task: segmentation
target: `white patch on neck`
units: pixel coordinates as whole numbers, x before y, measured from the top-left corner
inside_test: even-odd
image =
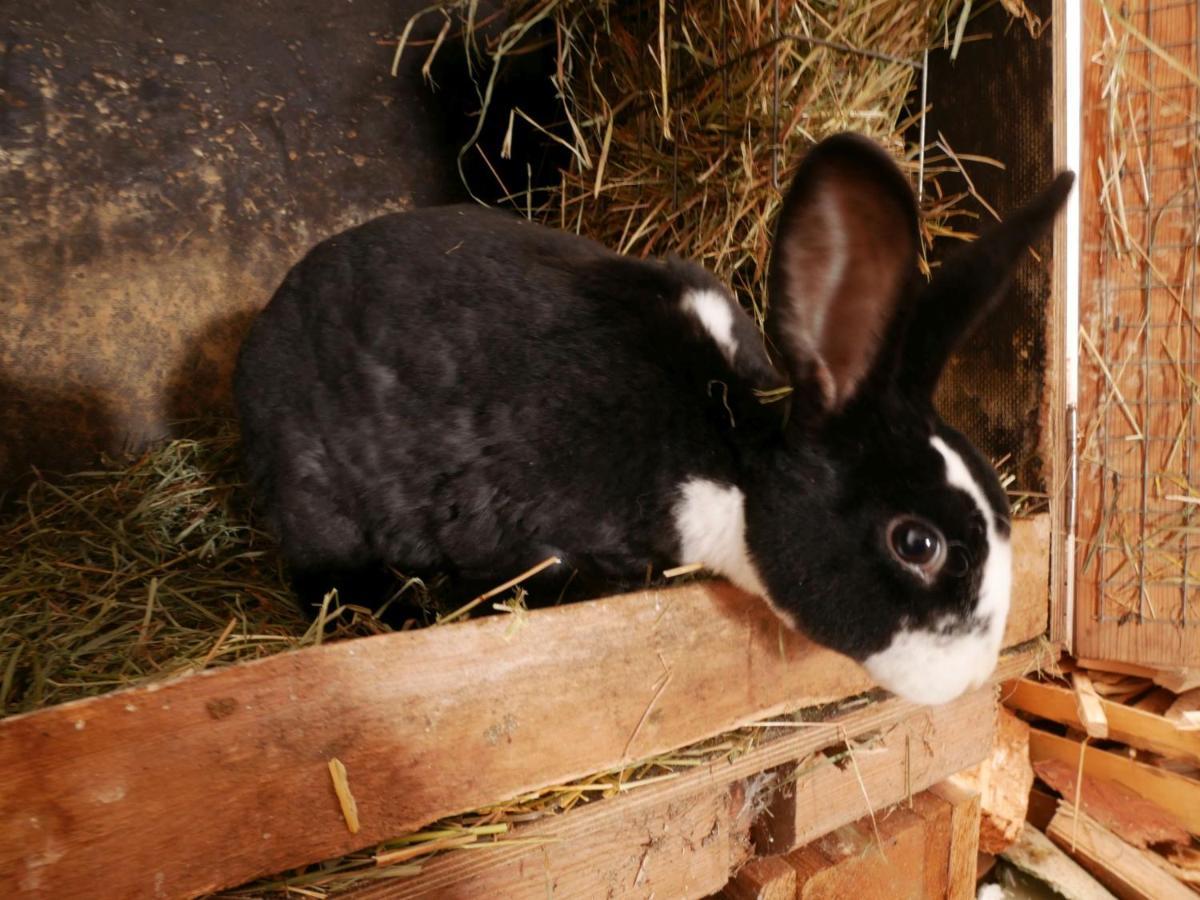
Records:
[[[737,350],[737,343],[733,336],[734,313],[729,300],[717,291],[709,290],[686,290],[681,301],[682,308],[695,317],[719,346],[726,359],[733,362]]]
[[[968,494],[980,511],[986,524],[988,550],[973,616],[984,623],[983,631],[973,630],[963,634],[943,634],[942,629],[961,624],[955,617],[948,617],[937,623],[934,629],[901,630],[886,649],[866,659],[863,665],[879,684],[908,700],[926,704],[944,703],[986,682],[994,670],[1003,636],[1010,603],[1012,575],[1011,541],[998,532],[995,516],[982,489],[972,476],[961,456],[936,435],[930,443],[945,461],[948,484]]]
[[[794,618],[774,606],[751,558],[745,538],[744,493],[736,486],[720,484],[704,478],[693,477],[684,482],[679,489],[680,498],[674,508],[675,527],[679,538],[679,560],[682,564],[699,563],[711,571],[726,578],[742,590],[763,597],[790,626],[795,627]]]

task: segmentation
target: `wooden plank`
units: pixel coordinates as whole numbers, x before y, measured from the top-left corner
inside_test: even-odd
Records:
[[[950,889],[950,858],[953,852],[951,825],[953,811],[950,803],[927,790],[912,796],[907,803],[907,808],[924,820],[924,859],[923,866],[926,897],[946,898]],[[889,811],[876,812],[877,819],[880,814],[887,815]],[[901,801],[900,807],[904,808],[905,802]]]
[[[1051,523],[1048,513],[1013,521],[1013,599],[1003,645],[1007,647],[1036,636],[1042,635],[1047,631],[1049,619],[1049,576],[1051,537]],[[1023,599],[1028,596],[1037,596],[1042,602],[1033,603]]]
[[[1119,782],[1176,817],[1193,834],[1200,835],[1200,782],[1156,767],[1139,763],[1124,757],[1088,746],[1084,750],[1084,773]],[[1078,768],[1080,758],[1081,746],[1079,742],[1048,733],[1035,728],[1030,731],[1030,754],[1035,763],[1045,759],[1056,759]]]
[[[726,900],[794,900],[797,888],[797,871],[777,856],[753,859],[740,869],[732,881],[723,889],[720,896]]]
[[[1089,676],[1083,671],[1077,670],[1072,673],[1072,682],[1074,689],[1077,713],[1088,736],[1094,739],[1103,739],[1108,737],[1108,723],[1100,697]]]
[[[592,858],[593,846],[604,845],[606,856],[622,857],[640,866],[640,857],[652,836],[626,826],[631,818],[642,822],[664,820],[673,808],[706,791],[719,790],[737,781],[749,788],[743,806],[747,817],[757,815],[763,797],[752,792],[772,789],[778,780],[761,774],[776,769],[785,761],[806,757],[846,740],[855,740],[902,725],[929,736],[930,741],[950,742],[953,732],[930,726],[929,713],[944,711],[943,727],[948,723],[959,724],[991,703],[991,690],[984,688],[933,711],[894,698],[851,711],[824,723],[814,723],[752,749],[736,759],[705,766],[609,800],[598,801],[571,812],[515,829],[511,837],[518,842],[481,851],[455,852],[425,864],[419,876],[385,884],[370,884],[353,892],[358,900],[385,897],[394,900],[444,895],[452,888],[463,896],[524,896],[523,891],[543,897],[548,876],[557,887],[553,896],[595,896],[586,892],[588,867],[576,865],[577,856]],[[808,809],[814,834],[824,834],[845,822],[839,808],[823,802]],[[638,886],[661,897],[676,895],[658,888],[657,881],[644,879]],[[685,869],[692,864],[686,854],[676,854],[674,865]],[[1006,660],[1006,666],[1028,665],[1029,657]],[[679,873],[668,873],[663,883],[678,884]],[[844,778],[857,784],[852,768],[842,772]],[[539,846],[521,842],[537,837],[547,843]],[[860,793],[856,816],[865,809]],[[743,821],[735,819],[738,833]]]
[[[869,745],[854,750],[851,756],[834,763],[827,757],[804,760],[779,772],[784,787],[777,792],[755,832],[755,844],[763,854],[781,853],[810,842],[833,827],[848,824],[873,809],[896,803],[981,760],[991,749],[995,713],[992,696],[976,692],[969,702],[959,701],[943,707],[931,708],[881,731]]]
[[[1066,900],[1115,900],[1114,895],[1104,887],[1100,883],[1037,828],[1031,825],[1025,828],[1017,841],[1001,855],[1019,869],[1043,881]]]
[[[1085,658],[1079,658],[1076,662],[1079,667],[1147,678],[1151,679],[1156,685],[1166,688],[1174,693],[1181,693],[1200,686],[1200,668],[1172,667],[1155,667],[1113,660]]]
[[[1200,688],[1200,667],[1192,668],[1161,669],[1152,677],[1156,684],[1178,694]]]
[[[951,779],[932,786],[926,794],[944,801],[950,808],[950,818],[945,900],[972,900],[976,895],[977,868],[979,853],[980,797],[977,792],[960,786]],[[931,864],[927,855],[927,864]]]
[[[918,900],[937,895],[928,890],[926,876],[926,821],[911,811],[901,807],[882,813],[874,819],[866,818],[842,827],[783,858],[796,870],[798,878],[797,900],[839,900],[856,897],[887,897],[899,900]]]
[[[1077,776],[1079,768],[1061,760],[1049,759],[1035,763],[1036,774],[1061,796],[1126,842],[1141,847],[1172,844],[1180,846],[1190,846],[1191,838],[1188,832],[1168,813],[1120,783],[1084,773],[1081,787]]]
[[[1108,724],[1110,738],[1139,749],[1200,764],[1200,734],[1179,731],[1165,718],[1147,711],[1100,699]],[[1001,694],[1004,703],[1009,707],[1064,724],[1082,728],[1072,692],[1062,687],[1029,679],[1021,679],[1004,685]]]
[[[1163,715],[1166,720],[1180,730],[1195,733],[1200,727],[1200,688],[1193,688],[1177,697]],[[1200,737],[1200,733],[1195,736]]]
[[[1067,534],[1072,503],[1071,454],[1075,444],[1071,426],[1073,410],[1068,408],[1068,361],[1066,351],[1066,330],[1067,264],[1068,254],[1078,254],[1078,247],[1068,247],[1066,215],[1059,215],[1054,224],[1050,265],[1051,280],[1045,327],[1047,354],[1041,410],[1042,456],[1050,462],[1046,477],[1049,496],[1049,522],[1051,526],[1048,636],[1052,642],[1069,644],[1073,640],[1070,604],[1074,603],[1067,590],[1068,568],[1074,564],[1069,557]],[[1066,79],[1067,57],[1064,35],[1065,0],[1052,0],[1050,23],[1053,61],[1052,97],[1053,165],[1056,172],[1068,167],[1066,139],[1068,127],[1077,127],[1079,123],[1069,122],[1066,107]]]
[[[1149,859],[1147,852],[1125,843],[1085,814],[1078,813],[1067,803],[1062,802],[1046,833],[1054,842],[1073,856],[1122,900],[1195,900],[1195,894]]]
[[[58,897],[90,890],[101,868],[110,875],[109,896],[188,895],[242,883],[255,876],[346,853],[440,818],[694,742],[761,718],[863,692],[871,683],[859,666],[784,629],[764,604],[717,581],[532,612],[514,632],[510,621],[494,618],[332,644],[0,720],[0,893]],[[328,760],[336,756],[346,765],[362,825],[356,836],[347,830],[329,780]],[[1045,607],[1045,585],[1016,586],[1010,642],[1029,641],[1027,605]],[[1016,528],[1019,553],[1045,551],[1028,544],[1028,528]]]
[[[749,837],[751,818],[746,808],[743,782],[716,786],[691,784],[691,791],[678,789],[640,796],[636,794],[596,803],[546,822],[518,830],[511,840],[527,843],[506,848],[504,841],[481,849],[458,851],[425,864],[420,875],[376,882],[344,895],[360,898],[462,898],[497,897],[506,900],[543,900],[547,898],[625,897],[646,900],[655,897],[704,897],[719,891],[752,853]]]

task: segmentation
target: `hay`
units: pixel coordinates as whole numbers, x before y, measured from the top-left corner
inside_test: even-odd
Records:
[[[967,237],[956,223],[968,214],[957,207],[966,194],[944,195],[937,178],[944,172],[966,173],[963,162],[996,164],[990,159],[955,153],[941,140],[928,147],[911,143],[909,131],[924,111],[906,105],[921,76],[923,53],[935,42],[949,43],[953,21],[960,42],[969,10],[958,0],[852,0],[836,4],[731,2],[635,4],[578,0],[503,3],[504,24],[486,32],[474,0],[447,0],[428,9],[454,21],[480,83],[481,112],[475,134],[460,151],[460,170],[465,155],[526,159],[539,151],[523,121],[570,151],[559,184],[551,190],[498,184],[513,208],[542,222],[585,234],[625,253],[644,256],[678,252],[703,263],[727,282],[762,324],[771,232],[782,190],[807,146],[838,131],[853,130],[870,136],[889,149],[922,190],[925,246],[938,237]],[[562,105],[560,121],[535,123],[517,103],[506,107],[496,101],[495,87],[508,57],[551,43],[555,46],[554,84]],[[500,147],[485,146],[481,139],[488,117],[510,123]],[[1041,26],[1018,1],[1005,5],[1034,29]],[[444,30],[427,52],[425,71],[445,41]],[[411,22],[397,48],[396,60],[411,47]]]
[[[302,647],[330,638],[373,633],[384,628],[364,609],[336,604],[326,612],[330,634],[303,618],[287,586],[271,539],[260,530],[249,510],[237,463],[237,433],[231,422],[217,422],[191,437],[171,441],[134,459],[57,479],[37,476],[15,514],[0,525],[0,712],[8,715],[124,687]]]

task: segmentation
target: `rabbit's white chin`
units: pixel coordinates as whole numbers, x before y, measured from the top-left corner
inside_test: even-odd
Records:
[[[996,524],[996,515],[962,458],[939,437],[934,436],[930,443],[945,459],[948,483],[970,496],[987,523],[988,554],[984,562],[974,612],[968,617],[947,616],[930,628],[902,628],[885,649],[865,659],[863,665],[879,685],[910,701],[930,705],[945,703],[987,682],[995,668],[1009,610],[1012,578],[1012,554],[1009,536],[1000,534]]]
[[[986,683],[994,671],[1002,642],[1010,604],[1012,555],[1009,541],[989,528],[990,552],[985,563],[974,614],[966,620],[948,615],[931,629],[902,628],[885,649],[865,659],[863,665],[879,685],[912,702],[933,705],[949,702],[963,693]]]
[[[879,685],[912,702],[929,705],[943,704],[987,682],[995,668],[998,656],[998,641],[990,627],[979,631],[953,635],[927,630],[908,630],[900,632],[886,649],[867,658],[862,665]]]

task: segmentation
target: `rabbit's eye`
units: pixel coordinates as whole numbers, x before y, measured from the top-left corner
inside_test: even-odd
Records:
[[[912,517],[899,517],[890,524],[887,537],[890,550],[900,563],[913,570],[925,580],[931,580],[943,564],[946,556],[945,540],[938,529],[926,522]]]

